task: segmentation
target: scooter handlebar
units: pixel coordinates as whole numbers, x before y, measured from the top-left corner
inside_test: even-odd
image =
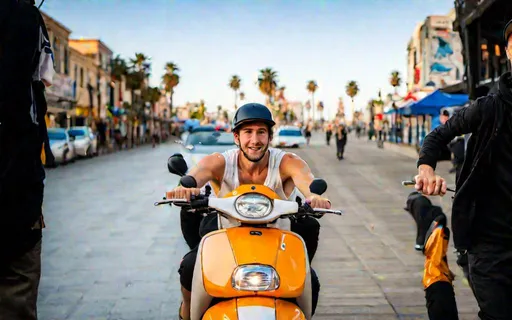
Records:
[[[189,206],[193,209],[207,209],[209,204],[208,198],[203,195],[199,195],[193,197],[191,201],[187,201],[186,199],[182,198],[164,199],[163,201],[155,202],[154,206],[169,204],[179,206]],[[320,208],[313,208],[307,203],[300,207],[297,213],[301,215],[323,216],[324,214],[328,214],[343,215],[343,212],[340,210],[336,210]],[[296,214],[292,214],[291,216],[298,215]]]
[[[405,181],[402,181],[402,186],[409,187],[414,187],[416,184],[417,183],[413,180],[409,180]],[[453,192],[457,192],[455,190],[451,188],[447,188],[447,191]]]

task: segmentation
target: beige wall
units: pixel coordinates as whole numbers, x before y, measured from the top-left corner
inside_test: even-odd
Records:
[[[111,71],[110,62],[112,58],[112,51],[98,39],[72,39],[68,42],[70,46],[79,53],[88,57],[94,66],[94,68],[89,68],[86,77],[95,90],[94,97],[95,102],[97,105],[97,96],[98,84],[101,95],[101,106],[99,106],[99,116],[103,118],[106,116],[106,107],[110,102],[111,78],[110,73]],[[85,90],[87,82],[85,82],[84,86]],[[114,97],[116,104],[118,100]]]
[[[89,107],[90,105],[89,97],[87,87],[88,83],[94,86],[92,87],[96,89],[96,76],[94,72],[97,68],[94,62],[90,57],[83,55],[78,51],[72,48],[71,47],[70,54],[71,76],[74,82],[76,80],[76,98],[78,107]],[[96,109],[97,105],[97,101],[96,97],[93,101],[93,105]],[[94,90],[93,96],[95,96],[97,90]]]
[[[71,32],[69,29],[43,12],[42,11],[42,15],[46,25],[48,32],[54,55],[55,61],[55,69],[56,73],[64,74],[69,76],[69,43],[68,39]]]

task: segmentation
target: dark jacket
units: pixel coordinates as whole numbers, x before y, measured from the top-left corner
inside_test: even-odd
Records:
[[[0,51],[0,229],[1,236],[9,232],[16,234],[18,230],[29,230],[41,216],[42,191],[45,174],[41,161],[41,152],[44,141],[48,142],[44,115],[47,109],[44,93],[44,85],[39,81],[33,81],[33,74],[39,66],[40,53],[39,48],[41,27],[45,31],[44,21],[37,7],[20,1],[17,6],[11,7],[8,15],[1,16]],[[34,122],[31,112],[36,111]],[[52,154],[47,152],[47,159]]]
[[[492,146],[501,129],[503,122],[503,116],[506,108],[512,108],[511,73],[506,73],[500,77],[498,85],[498,92],[478,99],[469,106],[459,111],[443,125],[438,127],[427,135],[421,148],[417,165],[427,164],[435,169],[441,148],[445,146],[455,137],[463,134],[472,133],[468,143],[464,164],[456,185],[456,192],[453,199],[452,212],[452,228],[455,248],[462,251],[471,248],[471,234],[472,222],[475,215],[476,200],[478,191],[483,187],[480,183],[485,173],[485,170],[489,167],[492,154]]]

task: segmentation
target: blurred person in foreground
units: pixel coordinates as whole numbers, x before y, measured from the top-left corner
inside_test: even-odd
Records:
[[[53,60],[45,24],[39,11],[35,6],[34,1],[16,0],[3,0],[0,5],[0,220],[0,320],[28,320],[37,319],[37,302],[38,288],[41,272],[41,242],[43,225],[42,208],[45,173],[42,161],[52,162],[54,160],[49,147],[45,116],[47,107],[44,94],[45,86],[51,85],[53,74]]]
[[[497,92],[478,99],[458,112],[443,125],[435,129],[426,137],[420,152],[418,163],[418,174],[415,178],[417,190],[429,195],[445,194],[447,189],[445,180],[434,173],[440,149],[457,136],[468,133],[472,134],[467,147],[465,161],[456,184],[456,190],[452,207],[452,224],[454,243],[458,256],[458,262],[469,276],[469,281],[480,309],[479,315],[480,319],[512,319],[512,165],[512,88],[512,74],[506,71],[499,79]],[[512,61],[512,19],[504,28],[504,39],[506,43],[506,52],[508,59]]]

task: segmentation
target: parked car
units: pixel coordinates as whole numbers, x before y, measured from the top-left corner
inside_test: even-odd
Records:
[[[282,126],[275,131],[274,136],[272,142],[272,147],[292,147],[297,148],[306,144],[306,140],[302,133],[302,131],[299,127],[291,126]]]
[[[201,159],[207,155],[217,152],[221,153],[227,150],[237,147],[234,141],[234,138],[232,133],[221,131],[201,131],[190,133],[184,143],[182,143],[182,148],[181,152],[185,159],[189,168],[194,167]]]
[[[186,141],[188,137],[191,133],[202,132],[213,132],[218,131],[215,126],[211,124],[206,124],[208,125],[203,125],[192,128],[189,128],[189,130],[184,132],[181,137],[182,142],[183,141]],[[222,130],[220,131],[224,131],[226,130]]]
[[[76,159],[76,153],[75,148],[73,142],[74,138],[69,136],[66,129],[60,128],[48,128],[48,135],[49,139],[50,147],[55,158],[55,164],[53,165],[66,164],[72,162]]]
[[[92,157],[98,155],[97,140],[97,136],[93,133],[91,128],[84,126],[79,127],[73,127],[68,130],[69,136],[74,138],[74,144],[76,151],[77,155],[81,157]]]

